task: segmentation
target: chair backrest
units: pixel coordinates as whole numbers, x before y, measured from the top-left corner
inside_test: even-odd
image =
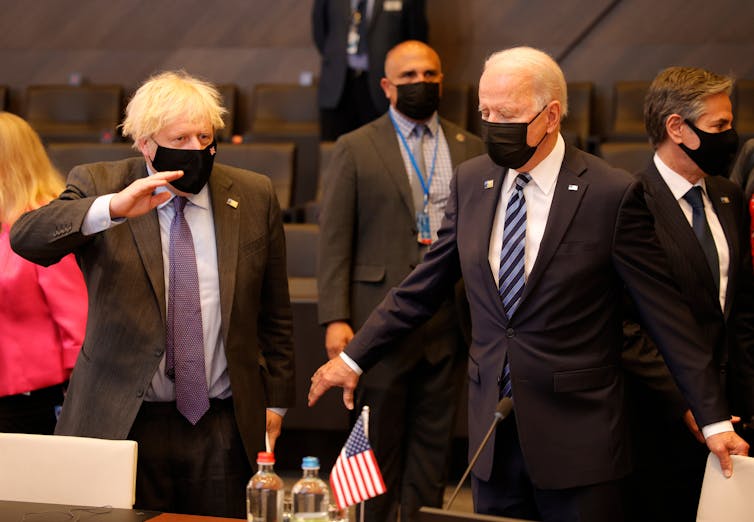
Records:
[[[733,123],[738,133],[744,140],[749,139],[754,137],[754,80],[741,79],[736,81],[735,86],[735,91],[734,118]]]
[[[313,131],[318,133],[318,121],[319,117],[317,99],[317,86],[304,86],[296,84],[257,84],[254,88],[252,96],[252,117],[251,130],[252,134],[263,133],[283,128],[288,132],[294,132],[298,129],[307,132]]]
[[[236,132],[235,125],[237,107],[238,91],[236,84],[221,84],[216,86],[221,95],[223,105],[227,111],[223,119],[225,127],[215,134],[218,142],[230,142],[233,136]]]
[[[470,115],[471,89],[468,84],[443,84],[442,89],[442,95],[438,111],[441,116],[465,129],[469,128],[468,127]]]
[[[600,144],[599,149],[599,155],[610,164],[633,173],[646,168],[654,154],[654,150],[651,144],[647,141],[642,141],[638,142],[608,142]]]
[[[614,83],[613,102],[613,117],[612,126],[609,132],[609,140],[639,141],[646,139],[646,132],[643,113],[644,99],[650,85],[650,81],[622,81]]]
[[[32,85],[26,88],[26,119],[45,142],[64,141],[76,141],[105,142],[118,140],[118,125],[121,117],[123,92],[120,85],[89,85],[81,86],[59,85]]]
[[[281,208],[286,209],[290,207],[294,181],[296,146],[292,143],[246,143],[242,144],[224,144],[218,148],[218,162],[257,172],[271,178]]]
[[[594,86],[593,82],[569,82],[567,86],[568,100],[568,114],[563,120],[561,126],[561,132],[567,142],[585,150],[592,132],[592,125]]]
[[[0,86],[0,111],[2,111],[7,110],[8,104],[8,88],[5,86]]]
[[[749,522],[753,519],[754,503],[754,458],[744,456],[732,455],[733,471],[733,476],[727,479],[723,476],[718,459],[715,455],[710,453],[708,457],[705,472],[697,513],[697,522]]]
[[[137,442],[125,440],[109,440],[67,436],[0,433],[0,499],[5,500],[91,506],[108,506],[131,509],[135,500],[135,488],[137,453]]]
[[[289,278],[316,278],[318,266],[318,253],[319,225],[311,223],[285,223],[284,228],[286,240],[287,260],[287,268]]]
[[[47,152],[54,166],[60,171],[63,176],[66,176],[74,166],[89,163],[104,161],[115,161],[132,157],[141,156],[141,153],[132,148],[130,144],[121,142],[122,143],[99,144],[101,143],[51,143],[47,145]]]

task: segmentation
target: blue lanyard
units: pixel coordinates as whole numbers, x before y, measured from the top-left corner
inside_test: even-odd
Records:
[[[395,129],[409,157],[411,163],[416,173],[421,185],[424,196],[424,202],[425,208],[428,203],[429,197],[429,190],[435,170],[438,147],[439,139],[439,120],[438,123],[438,128],[435,134],[435,142],[432,163],[429,176],[426,181],[409,146],[406,138],[401,131],[391,111],[387,111]]]

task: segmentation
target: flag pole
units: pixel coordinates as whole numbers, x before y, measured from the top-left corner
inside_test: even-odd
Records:
[[[368,441],[369,435],[369,415],[370,411],[369,406],[365,405],[362,409],[361,415],[364,428],[365,435]],[[365,501],[361,501],[360,506],[360,522],[364,522],[365,515],[364,510],[365,505]]]

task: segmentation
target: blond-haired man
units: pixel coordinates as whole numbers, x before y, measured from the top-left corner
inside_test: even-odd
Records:
[[[283,232],[278,204],[270,180],[264,176],[215,163],[215,131],[221,127],[223,110],[216,88],[183,72],[166,72],[150,78],[139,88],[127,107],[123,130],[143,157],[77,166],[69,174],[67,189],[53,202],[20,218],[12,233],[12,245],[20,255],[45,266],[71,252],[76,253],[90,292],[89,323],[57,429],[57,434],[137,440],[139,444],[136,507],[165,511],[239,517],[244,515],[244,490],[256,452],[264,449],[265,428],[273,444],[281,426],[282,412],[268,409],[293,405],[293,360]]]

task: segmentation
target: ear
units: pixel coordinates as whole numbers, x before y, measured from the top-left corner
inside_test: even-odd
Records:
[[[671,139],[674,143],[679,144],[683,142],[682,133],[682,128],[685,124],[683,118],[678,114],[672,114],[666,118],[665,123],[665,129],[669,139]]]
[[[390,99],[389,90],[390,84],[389,80],[385,77],[383,77],[380,81],[380,85],[385,95],[385,98]]]
[[[562,111],[562,107],[559,101],[554,100],[549,103],[547,108],[545,110],[547,118],[547,133],[553,133],[560,123]]]

